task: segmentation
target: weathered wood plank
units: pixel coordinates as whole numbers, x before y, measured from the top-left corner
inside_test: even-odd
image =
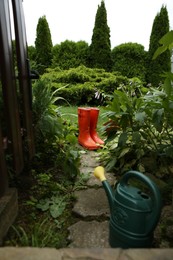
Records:
[[[32,120],[32,97],[31,93],[32,93],[31,87],[30,76],[28,65],[27,50],[27,43],[26,36],[25,23],[23,10],[22,1],[20,0],[12,0],[14,19],[15,31],[16,39],[17,61],[19,74],[19,78],[20,90],[22,95],[23,117],[23,126],[26,130],[26,135],[28,146],[29,156],[30,160],[33,156],[35,152],[34,141],[33,127]]]

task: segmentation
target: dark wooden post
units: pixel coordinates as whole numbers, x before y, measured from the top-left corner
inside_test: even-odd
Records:
[[[19,79],[20,89],[22,97],[23,113],[23,125],[26,131],[26,135],[28,146],[29,156],[30,160],[33,156],[35,151],[34,142],[33,126],[32,121],[32,91],[31,87],[29,66],[27,54],[27,43],[26,36],[25,23],[22,2],[22,0],[12,0],[14,18],[15,32],[16,40],[17,60],[19,75]]]
[[[1,128],[0,129],[0,197],[4,195],[6,192],[8,188],[8,180],[7,169],[5,159],[4,151],[3,146],[3,142]]]
[[[11,25],[10,18],[9,5],[9,1],[5,0],[0,0],[0,70],[4,103],[4,109],[5,117],[7,125],[6,127],[9,143],[8,147],[12,154],[13,158],[14,170],[18,173],[22,171],[23,167],[23,152],[22,145],[21,132],[19,112],[17,101],[17,94],[15,78],[15,74],[13,65],[12,48]]]

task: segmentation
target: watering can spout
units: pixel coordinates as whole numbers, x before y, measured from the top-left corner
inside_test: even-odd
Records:
[[[101,166],[99,166],[95,168],[94,172],[94,176],[100,180],[101,181],[107,196],[110,208],[110,212],[112,212],[113,205],[114,201],[114,195],[113,190],[110,185],[107,181],[104,173],[104,168]]]

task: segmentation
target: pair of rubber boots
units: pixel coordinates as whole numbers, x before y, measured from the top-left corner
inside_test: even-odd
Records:
[[[79,130],[78,141],[80,145],[89,150],[95,150],[101,147],[104,143],[100,138],[97,133],[97,125],[99,113],[99,109],[97,108],[83,108],[79,107],[78,110],[78,122]]]

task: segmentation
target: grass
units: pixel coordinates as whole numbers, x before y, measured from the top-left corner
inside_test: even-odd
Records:
[[[78,126],[78,107],[74,106],[64,106],[60,108],[60,112],[62,113],[62,117],[66,120],[69,120],[74,126]],[[99,131],[100,129],[106,121],[106,119],[102,117],[102,116],[105,111],[104,107],[99,107],[99,115],[97,127],[98,128],[98,132],[101,132]]]

